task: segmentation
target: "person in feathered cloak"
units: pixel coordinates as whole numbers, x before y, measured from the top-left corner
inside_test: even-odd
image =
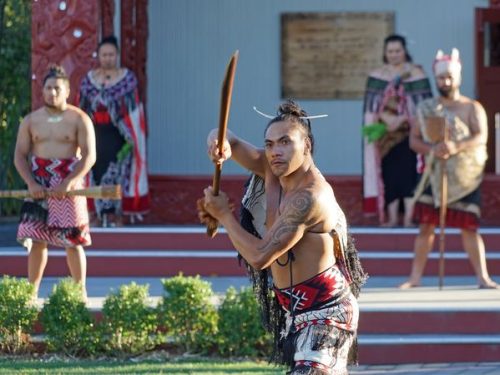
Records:
[[[410,128],[414,122],[416,105],[421,101],[432,96],[429,80],[420,66],[413,64],[406,48],[406,39],[398,35],[391,35],[384,40],[384,65],[369,74],[366,87],[363,111],[364,150],[363,155],[363,190],[364,194],[363,209],[365,213],[378,215],[379,223],[388,226],[398,226],[399,205],[403,200],[405,212],[404,226],[412,226],[412,217],[413,203],[411,198],[417,182],[418,170],[423,168],[417,165],[417,155],[410,149],[408,141]]]
[[[115,37],[107,37],[102,40],[98,48],[99,67],[88,72],[81,82],[78,101],[80,106],[91,118],[94,124],[97,143],[97,160],[89,176],[89,185],[121,185],[123,198],[121,201],[102,199],[94,199],[93,205],[99,221],[104,225],[110,225],[121,224],[122,215],[128,216],[131,223],[142,220],[142,215],[148,212],[150,207],[150,201],[147,174],[146,151],[146,136],[147,130],[143,107],[138,95],[138,83],[135,74],[128,69],[118,67],[117,63],[118,55],[118,44]]]
[[[425,170],[415,193],[416,200],[414,217],[419,226],[419,232],[415,240],[414,255],[410,276],[406,282],[400,285],[403,290],[420,285],[428,255],[432,248],[436,228],[440,223],[440,218],[442,173],[446,174],[447,182],[445,226],[460,228],[463,247],[468,254],[480,288],[497,289],[499,285],[491,279],[487,267],[484,242],[481,235],[478,231],[479,227],[481,202],[480,197],[480,189],[487,157],[486,147],[488,134],[487,118],[485,110],[480,103],[460,94],[461,74],[462,67],[458,49],[453,49],[451,55],[445,55],[440,49],[437,54],[433,66],[439,97],[428,99],[419,104],[417,111],[419,122],[412,130],[410,137],[411,147],[426,156]],[[446,140],[442,135],[446,132],[433,122],[430,118],[441,118],[448,136]]]

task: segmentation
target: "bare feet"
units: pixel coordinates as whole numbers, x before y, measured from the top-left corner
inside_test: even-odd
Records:
[[[496,283],[492,280],[488,280],[479,284],[479,289],[500,289],[500,285]]]
[[[413,288],[421,286],[420,285],[420,283],[414,283],[410,281],[407,281],[403,283],[397,287],[402,290],[405,290]]]

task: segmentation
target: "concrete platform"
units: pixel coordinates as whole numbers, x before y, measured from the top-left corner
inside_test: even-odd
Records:
[[[438,290],[438,277],[423,277],[422,282],[422,287],[405,290],[399,290],[396,286],[404,281],[405,277],[370,277],[364,287],[359,301],[361,310],[371,311],[393,309],[401,310],[406,309],[445,309],[449,308],[462,309],[479,309],[485,307],[489,307],[500,310],[500,290],[481,290],[477,288],[475,277],[462,276],[452,277],[445,277],[443,290]],[[87,282],[87,289],[89,298],[104,297],[114,289],[118,289],[121,285],[135,282],[142,285],[148,284],[150,296],[162,296],[162,290],[161,277],[88,277]],[[251,285],[246,277],[200,277],[210,283],[214,292],[222,295],[231,285],[237,289]],[[59,277],[44,277],[40,287],[39,297],[46,298],[54,286],[63,278]],[[500,284],[500,277],[492,278]]]

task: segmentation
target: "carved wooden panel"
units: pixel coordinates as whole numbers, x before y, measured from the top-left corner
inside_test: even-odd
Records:
[[[115,0],[100,0],[101,22],[101,37],[108,36],[114,34],[114,24],[115,4]]]
[[[358,99],[363,97],[367,75],[375,68],[381,65],[384,38],[393,32],[394,26],[394,13],[388,12],[359,13],[355,12],[341,12],[337,13],[284,13],[281,18],[281,46],[282,54],[281,71],[282,98],[313,99]]]
[[[491,8],[500,8],[500,0],[490,0],[490,4],[489,4]]]
[[[82,77],[95,63],[94,53],[97,45],[98,31],[99,5],[98,0],[73,1],[37,0],[32,2],[32,109],[37,108],[43,104],[41,93],[41,86],[49,65],[55,63],[63,66],[70,78],[71,88],[70,103],[74,103],[76,94]]]
[[[146,103],[147,81],[146,68],[147,50],[148,28],[148,18],[147,16],[148,0],[121,0],[121,65],[130,69],[136,74],[139,84],[139,94],[144,104]]]

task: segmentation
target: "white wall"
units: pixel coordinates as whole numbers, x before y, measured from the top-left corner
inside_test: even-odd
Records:
[[[238,48],[240,53],[235,82],[229,127],[238,134],[252,142],[261,145],[266,120],[251,110],[254,105],[263,111],[273,114],[280,100],[280,13],[287,12],[387,11],[395,11],[395,31],[406,36],[415,62],[422,64],[427,72],[431,72],[431,63],[438,47],[448,51],[453,47],[460,48],[463,65],[463,82],[462,93],[474,97],[474,7],[488,7],[488,0],[237,0],[149,0],[148,82],[149,166],[150,174],[212,174],[213,167],[206,157],[206,135],[210,129],[217,126],[221,83],[225,68],[231,54]],[[324,100],[307,101],[303,100],[299,103],[311,114],[328,113],[330,118],[313,122],[313,131],[317,140],[315,160],[318,166],[326,175],[355,175],[361,173],[361,100]],[[225,165],[223,174],[240,174],[246,172],[231,161]]]

